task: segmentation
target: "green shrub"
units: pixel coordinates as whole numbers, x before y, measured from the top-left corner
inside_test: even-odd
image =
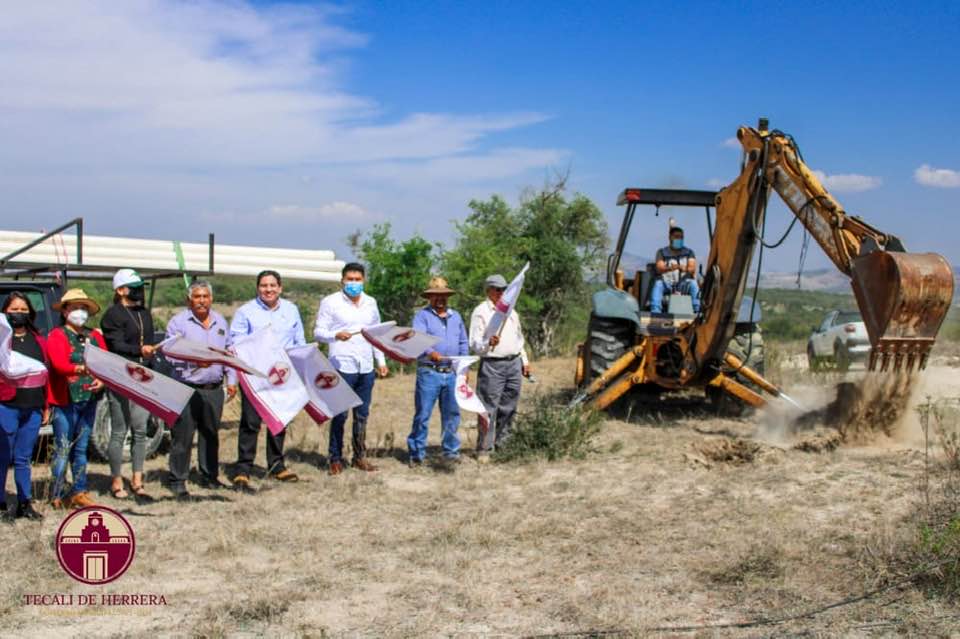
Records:
[[[568,408],[556,396],[537,395],[529,407],[517,416],[512,432],[503,444],[497,448],[494,458],[497,462],[528,461],[538,458],[545,458],[550,461],[566,458],[581,459],[594,450],[593,440],[599,432],[604,418],[601,413],[580,407]]]

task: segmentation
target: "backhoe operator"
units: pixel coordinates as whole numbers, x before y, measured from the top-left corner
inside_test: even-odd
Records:
[[[669,245],[658,250],[656,256],[655,266],[658,276],[654,283],[651,295],[650,307],[651,313],[663,313],[663,298],[665,291],[690,295],[694,312],[698,313],[700,308],[699,287],[695,276],[696,270],[696,261],[694,252],[684,245],[684,233],[682,228],[673,225],[669,230]]]

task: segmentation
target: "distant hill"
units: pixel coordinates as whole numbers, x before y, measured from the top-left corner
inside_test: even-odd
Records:
[[[817,269],[819,270],[806,271],[802,272],[800,287],[797,286],[797,272],[765,272],[761,274],[761,288],[774,289],[794,289],[798,288],[802,290],[843,293],[850,293],[850,287],[849,278],[835,269]]]
[[[768,272],[762,273],[760,282],[761,288],[774,289],[797,289],[811,291],[842,293],[851,293],[849,278],[835,269],[818,269],[803,272],[799,288],[797,284],[797,272]],[[960,268],[954,267],[954,281],[960,284]]]

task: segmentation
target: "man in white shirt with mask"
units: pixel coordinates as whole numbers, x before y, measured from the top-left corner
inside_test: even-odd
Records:
[[[376,300],[363,292],[366,271],[361,263],[347,263],[342,270],[342,290],[325,297],[319,305],[314,334],[317,341],[329,344],[329,359],[344,380],[364,402],[353,409],[352,437],[353,451],[352,467],[369,472],[377,468],[366,459],[366,426],[376,373],[383,377],[389,375],[384,354],[369,343],[360,333],[361,329],[382,323]],[[334,417],[331,422],[329,441],[329,475],[339,475],[343,470],[343,437],[347,411]]]

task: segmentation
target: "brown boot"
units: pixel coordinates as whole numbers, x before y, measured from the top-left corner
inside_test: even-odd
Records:
[[[68,506],[73,509],[78,509],[92,506],[96,506],[96,504],[87,492],[80,492],[68,498]]]
[[[52,509],[56,510],[60,510],[66,507],[63,500],[59,498],[54,498],[50,504]]]
[[[296,482],[300,479],[294,472],[286,468],[273,475],[273,478],[279,481],[289,483]]]
[[[364,458],[355,459],[352,463],[352,467],[358,470],[369,472],[373,472],[377,470],[377,467]]]
[[[342,473],[343,467],[341,462],[332,462],[329,467],[328,473],[332,476],[338,475]]]
[[[233,486],[238,491],[247,494],[255,494],[256,490],[251,485],[249,477],[243,474],[238,474],[233,479]]]

